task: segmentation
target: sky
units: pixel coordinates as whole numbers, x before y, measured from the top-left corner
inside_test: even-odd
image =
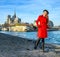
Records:
[[[39,15],[41,15],[43,10],[46,9],[49,11],[49,18],[52,22],[53,20],[54,25],[57,26],[55,25],[60,25],[60,0],[0,0],[0,24],[2,24],[6,21],[7,17],[7,15],[14,15],[14,11],[15,13],[16,11],[17,17],[21,18],[21,21],[24,22],[33,23],[35,19],[36,20],[37,19]]]

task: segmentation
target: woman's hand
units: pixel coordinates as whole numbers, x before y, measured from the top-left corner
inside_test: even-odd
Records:
[[[38,22],[38,25],[40,25],[40,22]]]

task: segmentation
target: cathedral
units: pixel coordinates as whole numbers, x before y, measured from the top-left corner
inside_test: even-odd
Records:
[[[15,12],[13,16],[9,15],[8,14],[6,23],[12,25],[19,23],[21,23],[21,19],[16,16],[16,14]]]

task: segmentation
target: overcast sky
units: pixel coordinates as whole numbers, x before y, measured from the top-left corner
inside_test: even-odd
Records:
[[[43,10],[46,9],[49,11],[49,19],[52,20],[55,25],[60,25],[60,0],[0,0],[0,23],[4,23],[6,21],[7,15],[13,15],[15,10],[17,15],[17,16],[21,18],[22,22],[26,22],[33,23],[35,19],[36,20],[37,19],[39,15],[41,15]]]

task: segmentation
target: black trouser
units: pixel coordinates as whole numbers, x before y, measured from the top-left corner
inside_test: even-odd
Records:
[[[44,52],[44,38],[41,38],[37,39],[37,40],[35,44],[35,47],[34,48],[36,49],[41,39],[42,41],[42,48]]]

